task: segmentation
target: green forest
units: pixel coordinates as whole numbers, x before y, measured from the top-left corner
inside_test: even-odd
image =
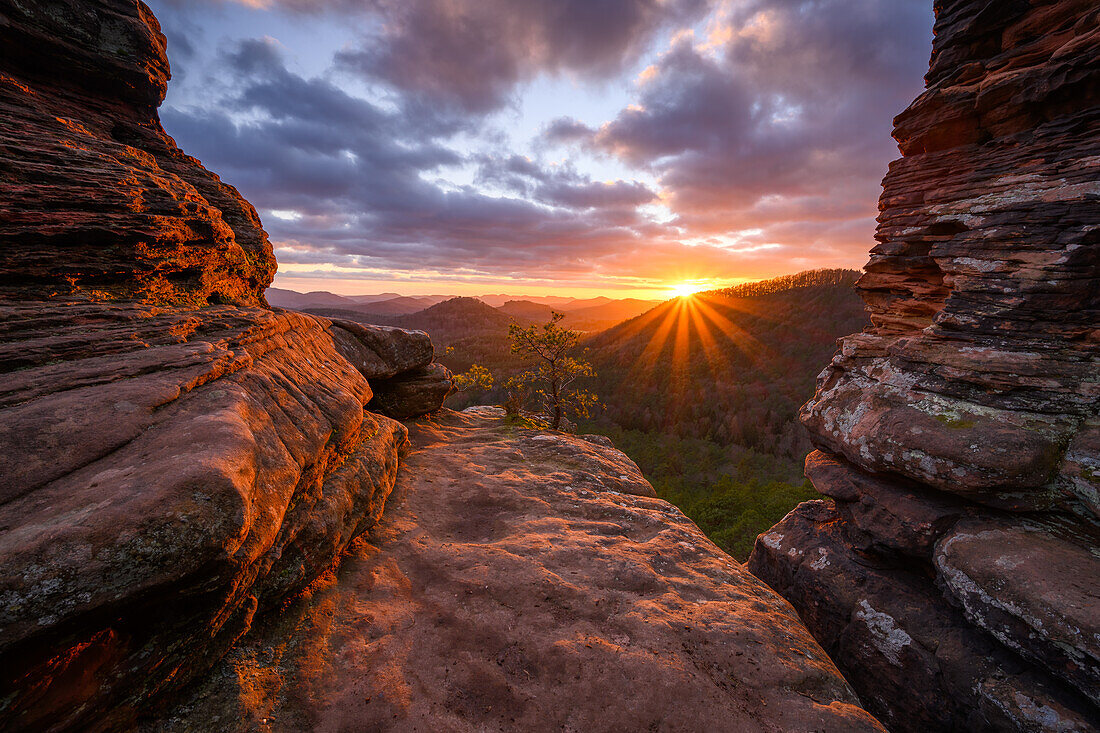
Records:
[[[757,535],[772,526],[800,502],[819,497],[802,474],[801,462],[748,448],[693,438],[683,438],[655,431],[643,431],[591,423],[580,423],[578,430],[606,435],[639,466],[660,497],[679,507],[721,548],[742,562],[747,559]]]
[[[723,445],[740,445],[798,460],[810,450],[808,439],[796,419],[799,407],[813,395],[816,377],[834,355],[837,337],[860,331],[868,323],[860,300],[852,288],[859,273],[848,270],[823,270],[673,300],[645,314],[592,337],[585,344],[598,375],[593,388],[604,399],[603,424],[708,440]]]

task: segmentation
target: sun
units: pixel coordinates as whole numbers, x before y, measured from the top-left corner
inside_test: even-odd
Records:
[[[697,283],[686,282],[675,285],[670,289],[674,297],[689,297],[700,291],[703,287]]]

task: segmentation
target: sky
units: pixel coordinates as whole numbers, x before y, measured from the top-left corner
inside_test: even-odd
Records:
[[[161,22],[174,75],[160,116],[169,135],[255,205],[276,250],[278,287],[342,293],[463,294],[506,293],[658,297],[822,267],[862,267],[873,241],[880,181],[898,150],[890,136],[891,120],[920,93],[930,54],[932,15],[930,0],[146,0]]]

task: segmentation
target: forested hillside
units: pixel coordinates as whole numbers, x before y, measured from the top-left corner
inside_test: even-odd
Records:
[[[837,337],[862,329],[868,323],[861,301],[851,288],[860,273],[850,270],[821,270],[675,299],[585,341],[598,375],[594,386],[604,403],[601,422],[622,427],[709,440],[721,444],[738,444],[793,458],[803,456],[810,445],[795,420],[799,406],[812,396],[817,373],[835,351]]]
[[[324,316],[425,331],[431,335],[438,360],[457,373],[464,372],[474,364],[481,364],[498,376],[510,375],[523,369],[521,361],[511,353],[508,341],[509,324],[529,325],[537,321],[511,315],[471,297],[455,297],[414,313],[402,315],[369,314],[345,309],[313,309],[309,312]],[[447,406],[459,408],[484,401],[503,400],[503,395],[495,391],[489,395],[453,395]]]

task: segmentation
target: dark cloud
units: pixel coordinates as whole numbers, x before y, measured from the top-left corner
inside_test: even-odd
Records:
[[[454,129],[410,112],[405,105],[383,107],[352,95],[326,79],[306,79],[287,70],[280,47],[271,40],[248,40],[223,53],[222,65],[237,82],[220,100],[200,108],[164,109],[164,123],[186,149],[213,166],[260,208],[283,263],[331,263],[402,270],[479,268],[484,271],[512,273],[558,266],[563,258],[611,251],[650,232],[634,208],[656,196],[642,184],[621,181],[598,183],[568,167],[549,168],[523,156],[462,156],[444,143]],[[442,167],[466,164],[479,167],[481,179],[511,189],[512,195],[490,196],[471,186],[441,187],[428,175]]]
[[[697,18],[708,6],[705,0],[465,0],[376,0],[371,6],[385,21],[356,49],[341,52],[336,58],[343,68],[373,79],[383,80],[404,92],[471,113],[483,113],[505,105],[516,85],[541,73],[570,73],[588,77],[607,77],[621,72],[638,58],[661,29]]]
[[[591,127],[571,117],[562,117],[554,120],[545,128],[542,134],[543,139],[551,143],[566,144],[581,142],[590,138],[596,132]]]
[[[656,193],[638,182],[628,183],[621,180],[609,183],[597,182],[587,182],[582,184],[554,183],[541,186],[536,191],[536,198],[562,206],[579,209],[598,208],[626,208],[631,209],[651,202],[657,198]]]

